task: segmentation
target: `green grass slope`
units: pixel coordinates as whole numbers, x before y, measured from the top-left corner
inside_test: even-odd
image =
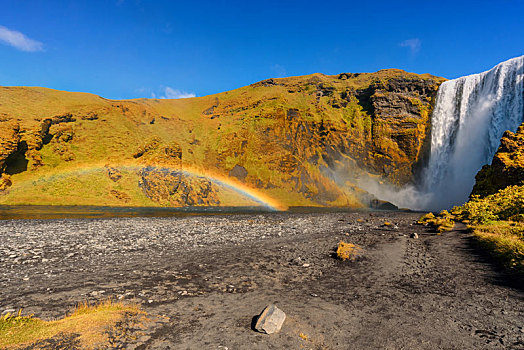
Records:
[[[362,206],[363,193],[352,185],[354,179],[369,175],[381,177],[393,184],[401,185],[410,182],[423,157],[432,103],[442,79],[428,75],[418,75],[398,70],[385,70],[374,73],[328,75],[316,74],[307,76],[265,80],[239,89],[205,97],[174,100],[144,99],[116,101],[85,93],[66,92],[34,87],[0,87],[0,204],[55,204],[169,206],[200,205],[254,205],[254,197],[284,207],[296,205],[339,206]],[[113,167],[121,176],[117,179],[109,175]],[[147,166],[165,170],[159,171],[140,171]]]

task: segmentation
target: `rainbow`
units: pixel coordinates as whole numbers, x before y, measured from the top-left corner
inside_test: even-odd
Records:
[[[288,210],[288,208],[277,201],[258,190],[248,186],[232,178],[208,172],[209,171],[202,172],[192,168],[184,167],[180,171],[190,176],[194,176],[203,177],[217,184],[231,189],[238,193],[243,195],[264,206],[276,211]]]
[[[157,166],[157,168],[173,170],[178,171],[187,176],[191,176],[204,178],[219,186],[225,187],[271,210],[278,211],[286,210],[287,207],[259,190],[242,183],[235,179],[215,173],[185,166],[181,168],[173,168],[162,166]],[[50,181],[73,174],[85,174],[97,171],[105,171],[109,166],[120,170],[135,171],[139,171],[148,165],[126,164],[99,164],[79,165],[72,169],[71,168],[58,171],[39,178],[40,179],[35,181]],[[22,186],[28,183],[33,183],[35,179],[31,178],[17,184],[15,183],[17,187]]]

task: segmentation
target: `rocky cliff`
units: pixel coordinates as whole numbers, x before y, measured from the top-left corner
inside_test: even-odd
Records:
[[[493,194],[509,186],[516,185],[524,185],[524,123],[514,133],[510,131],[506,131],[501,139],[500,145],[492,161],[491,165],[485,165],[477,174],[475,178],[476,182],[471,194],[483,197]]]
[[[429,118],[438,87],[443,79],[428,75],[418,75],[398,70],[384,70],[374,73],[328,75],[316,74],[307,76],[265,80],[239,89],[205,97],[179,100],[146,99],[115,101],[88,94],[63,92],[41,88],[0,87],[0,170],[10,180],[1,188],[0,203],[131,205],[233,205],[241,203],[242,191],[228,191],[206,174],[234,183],[230,188],[244,187],[258,192],[255,196],[266,196],[285,206],[295,205],[356,206],[366,205],[370,197],[354,185],[361,176],[373,176],[395,185],[410,183],[424,158],[429,127]],[[114,181],[108,175],[108,167],[120,172],[121,179]],[[191,172],[200,174],[195,178]]]

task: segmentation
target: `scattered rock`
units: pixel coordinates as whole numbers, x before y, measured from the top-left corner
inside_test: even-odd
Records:
[[[124,192],[116,190],[111,190],[110,193],[113,196],[117,199],[123,201],[123,202],[127,202],[131,201],[131,197],[127,194]]]
[[[417,239],[419,238],[419,235],[416,233],[412,233],[410,236],[410,238]]]
[[[122,176],[121,172],[117,169],[112,167],[108,167],[107,170],[108,177],[114,182],[120,181],[119,180],[123,177]]]
[[[5,173],[0,175],[0,191],[4,191],[5,190],[12,185],[11,175],[5,174]]]
[[[94,112],[91,112],[86,115],[79,117],[83,120],[88,120],[92,121],[93,120],[97,120],[99,119],[98,114]]]
[[[68,123],[75,122],[76,120],[71,113],[67,113],[63,115],[57,115],[51,118],[50,121],[52,125],[63,123]]]
[[[2,315],[4,315],[8,313],[11,314],[15,312],[17,310],[13,309],[9,308],[10,309],[4,309],[6,310],[2,311]]]
[[[377,198],[373,199],[369,202],[369,207],[372,208],[382,210],[398,210],[399,208],[395,205],[389,202],[383,200],[375,199]]]
[[[258,318],[255,327],[256,330],[263,333],[270,334],[278,332],[281,328],[285,320],[286,316],[284,312],[278,308],[273,304],[269,304],[271,305],[266,306]]]
[[[229,176],[234,177],[235,177],[240,180],[245,180],[248,174],[248,172],[244,167],[237,164],[238,165],[235,165],[229,173]]]

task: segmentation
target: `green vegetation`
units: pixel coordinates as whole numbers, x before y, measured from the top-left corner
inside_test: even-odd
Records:
[[[451,212],[444,210],[436,216],[432,213],[426,213],[416,223],[433,226],[439,233],[451,230],[455,221],[461,221],[467,224],[480,244],[489,251],[509,269],[520,272],[524,272],[524,186],[509,186],[491,195],[481,198],[477,195],[473,195],[469,201],[462,206],[453,208]]]
[[[144,195],[138,187],[138,174],[124,174],[121,180],[112,183],[102,171],[86,173],[86,169],[109,167],[117,168],[156,165],[195,170],[202,174],[215,174],[223,178],[232,178],[285,206],[362,206],[358,195],[339,186],[322,170],[336,166],[350,175],[358,171],[376,176],[383,176],[396,185],[410,181],[426,131],[428,116],[420,111],[431,110],[431,99],[443,79],[429,75],[420,75],[392,69],[373,73],[329,75],[317,74],[306,76],[266,80],[228,92],[197,98],[173,100],[143,99],[119,101],[109,100],[90,94],[65,92],[42,88],[0,87],[0,176],[5,175],[0,182],[0,204],[69,204],[127,206],[161,206],[174,204]],[[220,197],[220,205],[237,205],[251,201],[239,195]],[[231,173],[233,169],[243,169],[241,173]],[[403,102],[394,108],[389,107],[399,101]]]
[[[417,222],[419,224],[430,226],[439,234],[449,231],[453,230],[455,223],[455,216],[451,214],[447,211],[443,209],[436,217],[432,212],[428,213],[422,216]]]
[[[453,209],[461,220],[466,220],[472,224],[486,224],[498,220],[520,222],[524,222],[524,186],[510,186],[500,190],[494,194],[481,198],[477,195],[473,195],[471,199],[464,205]]]
[[[524,224],[520,223],[504,221],[495,221],[488,224],[472,226],[472,229],[480,244],[487,249],[509,269],[524,273]]]
[[[127,305],[121,302],[115,302],[108,300],[98,304],[92,305],[85,303],[78,305],[70,315],[58,320],[46,321],[36,318],[31,315],[23,316],[21,310],[16,314],[6,314],[0,318],[0,348],[15,348],[24,345],[29,345],[43,339],[48,339],[57,336],[63,337],[71,335],[78,336],[81,346],[87,348],[104,348],[104,344],[107,340],[107,331],[121,321],[127,316],[138,318],[144,318],[146,314],[135,305]]]
[[[507,267],[515,271],[524,272],[524,186],[510,186],[500,190],[494,194],[481,198],[475,194],[467,203],[460,207],[455,207],[453,210],[456,214],[457,219],[469,224],[469,227],[477,238],[480,244],[485,247]]]

